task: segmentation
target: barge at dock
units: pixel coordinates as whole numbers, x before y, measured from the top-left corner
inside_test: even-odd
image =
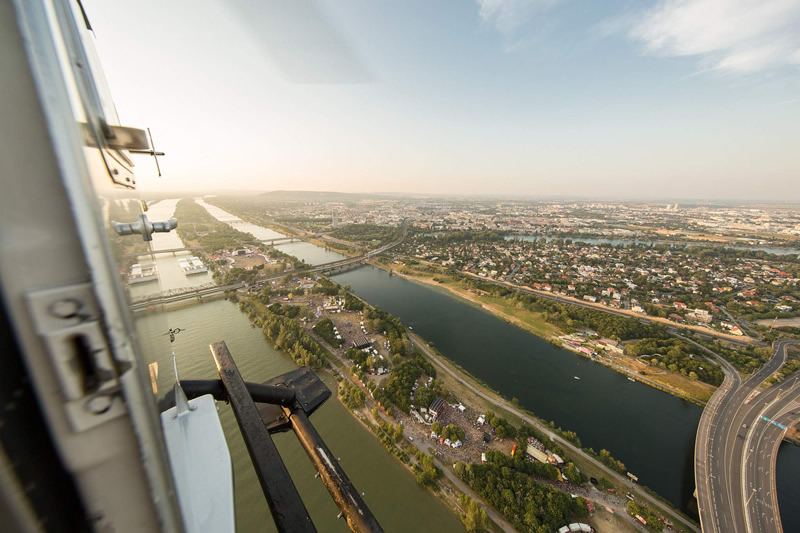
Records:
[[[207,272],[207,268],[197,256],[193,256],[186,258],[182,258],[178,260],[178,264],[185,275],[191,275],[196,274],[203,273]]]
[[[138,263],[132,265],[130,275],[128,279],[129,284],[143,283],[158,280],[157,268],[155,264],[147,264],[143,265]]]

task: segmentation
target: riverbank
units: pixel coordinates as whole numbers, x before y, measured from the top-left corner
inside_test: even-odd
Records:
[[[612,357],[589,357],[557,339],[567,333],[542,319],[541,314],[521,308],[502,298],[489,295],[469,288],[443,274],[438,276],[405,266],[399,270],[395,270],[377,261],[369,263],[400,277],[432,287],[466,301],[472,305],[480,308],[509,323],[585,358],[602,364],[633,379],[649,386],[700,406],[704,406],[716,390],[714,386],[690,379],[686,377],[644,364],[633,358],[622,355]]]

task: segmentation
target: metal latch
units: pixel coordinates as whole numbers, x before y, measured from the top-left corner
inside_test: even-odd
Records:
[[[74,432],[84,431],[125,413],[126,409],[120,392],[119,375],[103,330],[99,307],[94,297],[91,284],[86,283],[27,293],[27,300],[36,330],[44,340],[64,397],[65,410]]]
[[[153,232],[169,232],[178,226],[178,222],[176,218],[171,218],[166,221],[160,222],[150,222],[145,214],[140,214],[137,221],[132,223],[123,223],[112,221],[110,222],[118,235],[128,235],[137,234],[142,235],[144,241],[151,241]]]

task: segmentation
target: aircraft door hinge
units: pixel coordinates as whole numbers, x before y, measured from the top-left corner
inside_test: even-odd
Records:
[[[64,399],[64,408],[73,430],[80,433],[126,413],[126,409],[119,383],[119,370],[116,366],[103,329],[100,310],[89,283],[83,283],[27,293],[27,301],[36,331],[44,341]]]

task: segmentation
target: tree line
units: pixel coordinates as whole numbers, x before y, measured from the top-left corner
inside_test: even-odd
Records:
[[[345,342],[341,339],[336,337],[336,335],[332,321],[328,317],[321,320],[312,328],[314,332],[325,340],[330,345],[334,347],[339,347]]]
[[[404,361],[399,365],[395,366],[387,383],[383,390],[386,397],[405,413],[409,412],[411,403],[410,396],[413,389],[413,385],[422,374],[422,370],[413,360]]]
[[[629,501],[627,505],[627,511],[631,516],[636,517],[636,515],[640,516],[646,521],[646,526],[650,531],[659,532],[663,531],[663,525],[658,515],[651,510],[646,506],[637,504],[633,501]]]
[[[644,338],[668,338],[666,326],[658,324],[645,324],[635,317],[626,317],[591,308],[569,304],[527,293],[518,290],[465,276],[459,273],[453,273],[454,278],[462,281],[470,287],[516,303],[520,303],[528,310],[541,313],[544,320],[566,331],[573,331],[584,328],[596,331],[599,335],[619,341]]]
[[[462,243],[466,244],[477,243],[499,242],[504,240],[508,232],[492,230],[469,231],[463,230],[432,233],[418,233],[414,235],[413,244],[429,244],[435,246],[443,246]]]
[[[326,350],[301,327],[296,320],[274,311],[282,310],[284,306],[274,307],[274,304],[268,308],[252,300],[242,300],[239,304],[241,309],[245,311],[251,319],[258,318],[254,323],[261,326],[262,331],[266,337],[273,341],[275,347],[288,353],[298,365],[307,366],[316,371],[327,365]],[[285,306],[288,310],[296,306]]]
[[[385,333],[389,342],[392,353],[404,355],[410,355],[414,352],[413,347],[407,333],[406,328],[400,320],[388,313],[379,309],[371,307],[367,307],[364,312],[364,317],[366,321],[366,325],[369,330]]]
[[[336,229],[329,234],[333,237],[345,240],[365,243],[370,246],[373,245],[372,241],[377,241],[377,245],[387,244],[396,240],[401,236],[401,228],[394,226],[382,226],[367,223],[365,224],[350,224]]]
[[[659,339],[647,338],[625,345],[625,354],[645,360],[648,364],[675,372],[687,377],[717,386],[723,382],[724,375],[719,366],[707,360],[704,353],[698,348],[680,339],[673,338],[665,339]]]
[[[541,468],[521,457],[510,458],[498,451],[488,451],[486,464],[471,464],[457,463],[454,472],[488,503],[497,509],[517,530],[534,533],[551,533],[561,527],[580,518],[588,516],[588,505],[582,497],[574,498],[549,486],[537,482],[531,477],[533,468]],[[557,471],[551,464],[545,466]]]
[[[431,363],[418,353],[414,353],[413,358],[401,362],[395,365],[389,378],[382,390],[377,388],[374,392],[375,399],[381,401],[390,400],[405,413],[409,413],[412,402],[421,407],[428,407],[436,397],[441,390],[441,384],[435,379],[433,388],[424,385],[415,391],[415,400],[410,400],[414,385],[423,374],[435,378],[436,372]]]
[[[351,409],[356,409],[362,407],[364,404],[365,396],[363,391],[356,386],[351,384],[348,380],[344,379],[339,384],[338,391],[339,397],[346,406]]]

